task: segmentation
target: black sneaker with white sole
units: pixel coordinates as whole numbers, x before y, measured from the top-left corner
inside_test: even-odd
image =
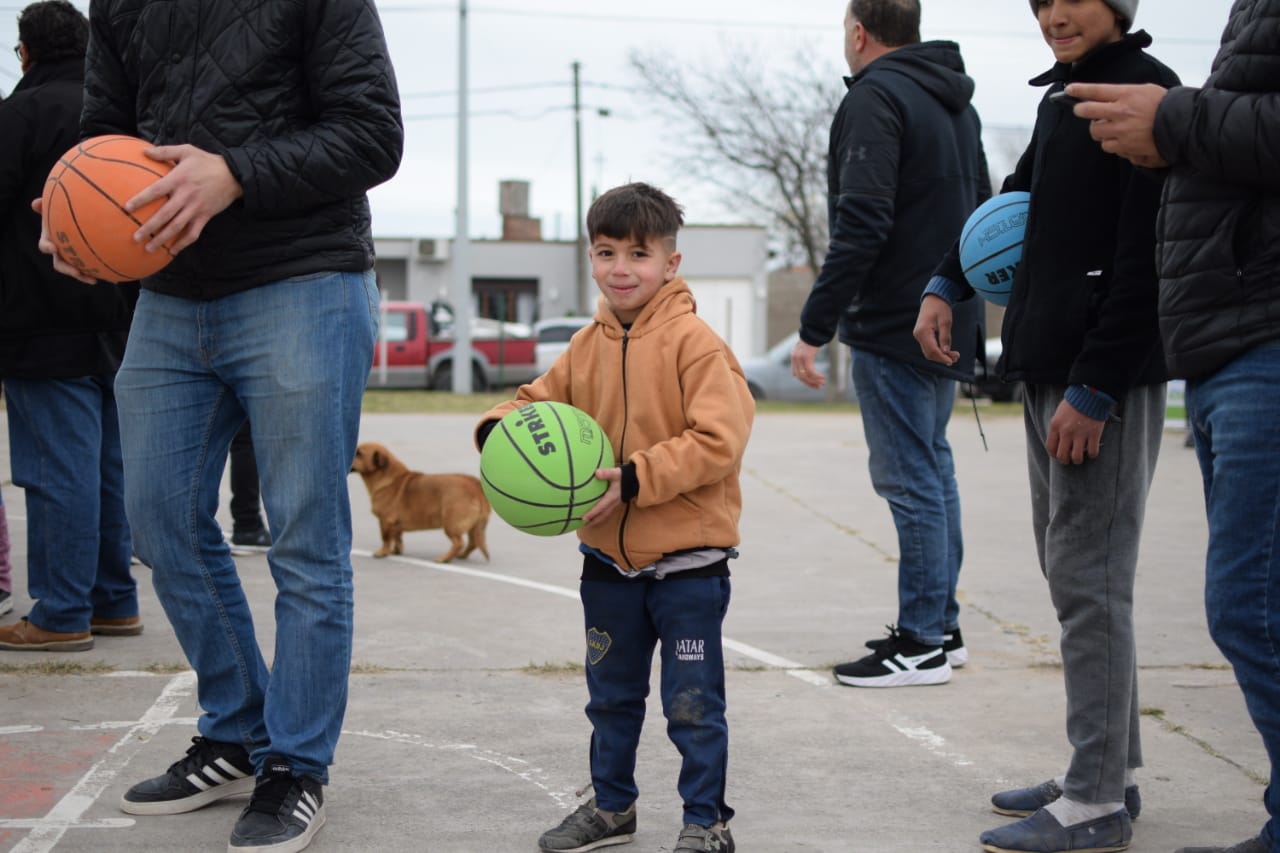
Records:
[[[316,833],[325,823],[322,785],[310,777],[294,775],[286,759],[272,755],[265,760],[262,773],[257,779],[250,801],[239,817],[231,834],[228,853],[258,853],[265,850],[274,853],[295,853],[307,847]]]
[[[947,632],[943,636],[943,649],[947,656],[948,662],[953,669],[962,668],[968,661],[969,655],[963,640],[960,629],[958,627]],[[886,643],[899,632],[895,625],[886,626],[890,633],[890,637],[878,638],[866,641],[865,646],[874,651]]]
[[[942,646],[928,646],[917,643],[895,632],[870,655],[853,662],[840,664],[834,668],[834,675],[841,684],[860,687],[893,687],[943,684],[951,680],[952,670]]]
[[[184,758],[172,764],[164,774],[146,780],[131,787],[123,796],[120,807],[124,812],[139,815],[159,815],[187,813],[227,797],[251,793],[254,785],[254,769],[247,750],[240,744],[213,741],[196,735]]]

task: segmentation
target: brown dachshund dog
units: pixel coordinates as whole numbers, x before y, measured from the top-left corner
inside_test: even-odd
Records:
[[[412,471],[379,443],[367,442],[358,445],[351,471],[361,475],[369,492],[372,512],[380,523],[382,546],[373,556],[378,557],[403,553],[402,534],[407,531],[443,529],[451,542],[450,550],[437,558],[437,562],[448,562],[456,557],[466,558],[477,547],[488,560],[485,532],[491,509],[477,477],[463,474],[429,474]]]

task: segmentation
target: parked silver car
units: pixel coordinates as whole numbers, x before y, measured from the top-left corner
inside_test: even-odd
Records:
[[[592,316],[573,316],[540,320],[533,325],[533,332],[536,337],[535,350],[536,369],[539,375],[546,372],[566,348],[570,339],[578,330],[592,321]]]
[[[809,388],[794,377],[791,371],[791,354],[799,337],[798,332],[788,336],[770,349],[765,355],[742,360],[741,364],[753,397],[757,400],[773,400],[787,402],[827,402],[831,385],[841,378],[832,374],[830,359],[831,343],[819,350],[815,359],[815,367],[826,376],[828,385],[818,389]],[[856,394],[848,377],[843,377],[848,385],[846,400],[856,402]]]

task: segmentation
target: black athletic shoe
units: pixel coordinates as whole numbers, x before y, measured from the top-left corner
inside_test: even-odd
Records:
[[[969,655],[963,640],[960,629],[958,627],[943,635],[943,649],[947,656],[948,662],[954,670],[960,668],[967,663]],[[886,626],[890,633],[889,637],[878,638],[866,641],[865,646],[874,651],[882,646],[898,633],[896,625],[890,625]]]
[[[272,544],[272,538],[269,531],[265,527],[254,530],[237,530],[233,532],[231,540],[233,545],[242,547],[269,548]]]
[[[325,823],[322,785],[310,777],[294,775],[286,759],[279,756],[268,756],[264,764],[262,775],[258,777],[250,802],[241,814],[232,832],[228,849],[229,853],[256,853],[261,850],[276,853],[295,853],[307,847],[315,834]]]
[[[134,785],[123,796],[119,807],[126,813],[141,815],[179,814],[196,810],[218,800],[252,791],[254,770],[246,749],[239,744],[219,742],[196,736],[184,758],[171,765],[165,773]]]
[[[895,631],[872,654],[853,662],[840,664],[834,668],[834,674],[839,683],[859,687],[889,687],[943,684],[951,679],[952,670],[942,646],[927,646],[914,642]]]

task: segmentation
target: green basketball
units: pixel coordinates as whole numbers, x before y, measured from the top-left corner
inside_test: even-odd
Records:
[[[606,492],[611,483],[594,477],[596,469],[616,465],[611,444],[596,421],[585,412],[561,402],[528,403],[507,414],[490,433],[481,452],[480,472],[483,490],[495,512],[514,528],[536,535],[556,536],[582,527],[582,518]]]

